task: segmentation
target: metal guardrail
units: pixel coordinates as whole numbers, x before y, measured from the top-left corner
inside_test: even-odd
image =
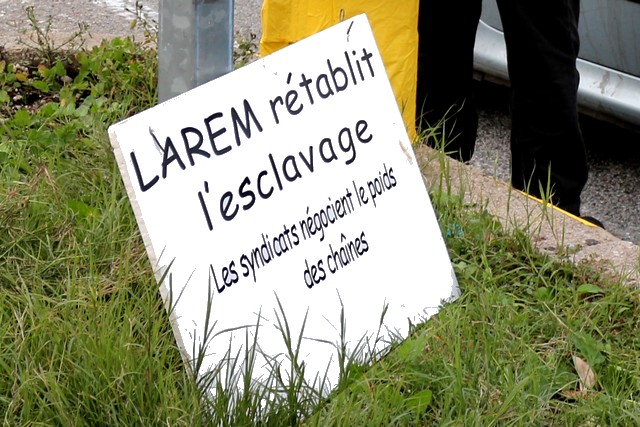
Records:
[[[158,68],[159,102],[165,101],[231,71],[233,64],[233,27],[234,7],[233,0],[160,0],[160,21],[158,47]]]

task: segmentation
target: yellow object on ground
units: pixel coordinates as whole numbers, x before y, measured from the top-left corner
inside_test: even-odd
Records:
[[[417,58],[418,40],[417,24],[418,12],[418,0],[407,0],[400,2],[383,1],[379,0],[373,1],[337,0],[326,1],[297,0],[264,0],[262,8],[262,38],[260,44],[261,55],[267,55],[351,17],[363,13],[367,14],[410,138],[414,140],[416,136],[415,120],[416,108]]]

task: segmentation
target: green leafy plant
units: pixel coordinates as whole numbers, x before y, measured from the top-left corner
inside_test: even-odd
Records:
[[[252,62],[258,58],[257,34],[251,33],[247,36],[243,36],[237,35],[234,45],[234,55],[233,61],[236,69],[246,65]]]

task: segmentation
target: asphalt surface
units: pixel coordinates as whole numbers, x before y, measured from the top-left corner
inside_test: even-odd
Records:
[[[640,244],[640,133],[629,131],[584,117],[582,122],[590,166],[590,177],[583,194],[583,214],[595,217],[603,222],[607,230],[622,239]],[[98,38],[102,35],[134,35],[142,38],[141,26],[131,29],[131,23],[134,18],[135,0],[50,0],[46,2],[34,0],[0,0],[0,46],[7,48],[19,45],[20,29],[29,29],[24,8],[33,5],[37,17],[43,22],[51,15],[51,34],[68,34],[77,29],[79,22],[86,22],[92,35]],[[510,122],[507,105],[507,94],[505,89],[491,84],[478,84],[478,99],[480,119],[478,142],[472,164],[501,179],[508,180]],[[234,2],[234,30],[238,38],[246,39],[252,32],[260,38],[260,18],[261,0],[239,0]],[[158,20],[158,0],[142,1],[142,13],[151,21]]]

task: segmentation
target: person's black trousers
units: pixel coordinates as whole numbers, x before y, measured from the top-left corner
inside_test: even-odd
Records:
[[[507,56],[511,90],[512,131],[511,136],[511,186],[538,197],[550,194],[552,203],[576,215],[580,215],[580,195],[587,180],[588,169],[583,139],[579,125],[576,99],[579,80],[576,63],[579,46],[578,26],[579,0],[497,0],[507,45]],[[420,0],[419,27],[420,34],[417,99],[418,121],[422,128],[440,126],[428,143],[443,139],[446,144],[445,150],[458,159],[468,161],[473,154],[477,130],[477,116],[472,94],[473,50],[481,6],[481,0]]]

